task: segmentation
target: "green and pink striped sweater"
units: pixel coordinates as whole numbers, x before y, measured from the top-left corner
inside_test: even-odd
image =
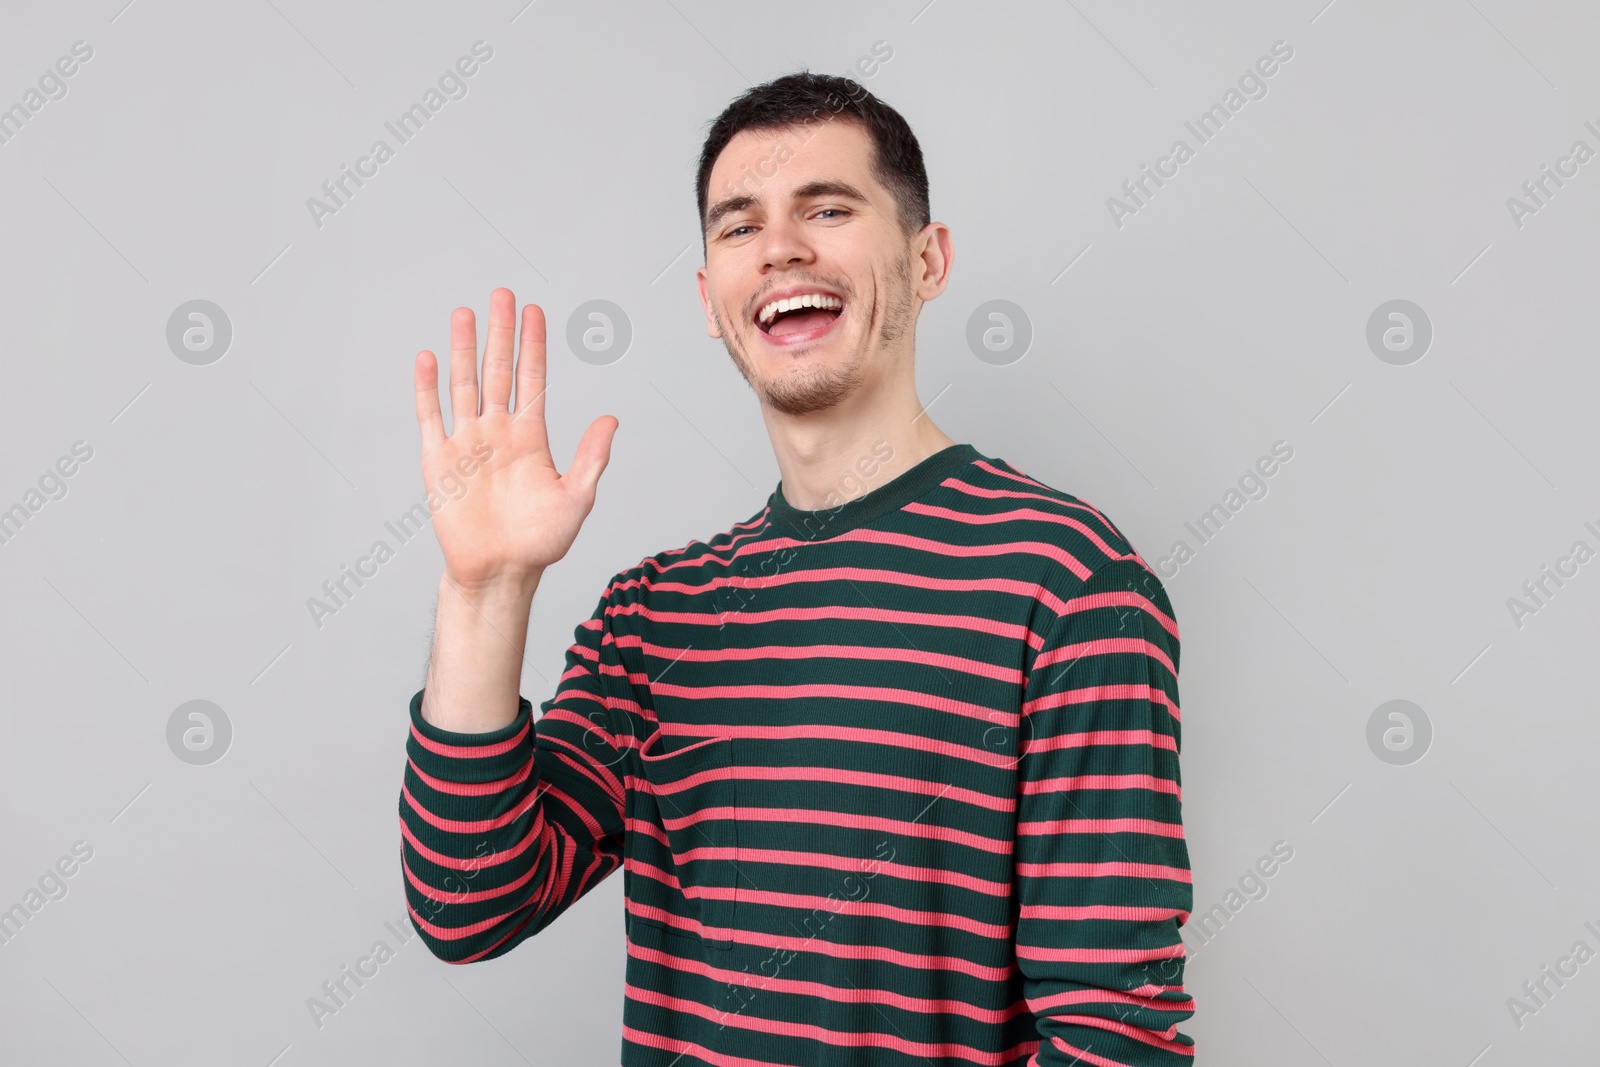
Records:
[[[415,694],[400,810],[404,882],[412,920],[434,955],[455,964],[497,957],[535,935],[609,875],[623,871],[628,955],[620,1061],[627,1067],[793,1065],[1160,1065],[1192,1063],[1192,1042],[1176,1028],[1192,1015],[1179,932],[1193,905],[1179,778],[1178,628],[1162,583],[1101,511],[958,443],[834,510],[799,512],[776,490],[758,514],[709,540],[649,557],[612,579],[566,653],[565,671],[537,721],[525,698],[512,725],[485,735],[445,732],[422,720]]]

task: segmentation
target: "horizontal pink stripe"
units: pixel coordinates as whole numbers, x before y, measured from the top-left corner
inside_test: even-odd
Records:
[[[657,644],[633,635],[623,635],[617,639],[618,646],[636,648],[644,655],[669,661],[726,662],[768,660],[809,660],[823,658],[917,663],[1013,684],[1023,684],[1024,673],[1016,668],[997,665],[966,657],[902,647],[834,644],[766,645],[745,648],[682,649]]]
[[[983,487],[952,477],[945,480],[942,484],[970,496],[986,499],[1021,499],[1042,501],[1061,508],[1085,511],[1096,518],[1105,529],[1107,534],[1122,539],[1116,529],[1102,513],[1086,501],[1068,497],[1035,480],[1005,472],[989,464],[980,462],[976,465],[994,474],[1018,483],[1034,486],[1044,492],[1031,492]]]
[[[667,911],[625,898],[625,908],[631,914],[713,940],[731,940],[739,944],[762,948],[809,953],[854,961],[867,959],[924,971],[953,971],[991,982],[1007,981],[1017,972],[1014,965],[990,966],[957,957],[911,953],[871,944],[854,945],[834,943],[815,936],[807,937],[768,934],[756,931],[706,926],[698,920],[675,915]]]
[[[512,881],[496,888],[464,892],[440,890],[423,882],[414,872],[402,854],[402,865],[407,881],[419,893],[429,899],[452,904],[471,904],[493,899],[514,893],[531,882],[540,869],[538,864],[530,866],[528,870]],[[474,871],[465,877],[475,877]]]
[[[680,1058],[687,1054],[718,1067],[774,1067],[769,1060],[757,1060],[715,1052],[697,1043],[639,1030],[625,1024],[622,1029],[624,1039],[633,1043],[674,1053]]]
[[[1120,1020],[1114,1020],[1095,1015],[1069,1015],[1062,1018],[1070,1024],[1096,1028],[1115,1033],[1176,1054],[1193,1056],[1193,1046],[1176,1042],[1170,1039],[1176,1036],[1176,1023],[1164,1031],[1152,1031],[1144,1028],[1132,1026]]]
[[[526,740],[532,723],[527,723],[512,736],[502,741],[489,745],[470,745],[458,746],[430,739],[424,735],[414,722],[411,726],[411,737],[424,748],[439,755],[452,758],[476,759],[499,755],[514,749]]]
[[[704,820],[735,820],[741,823],[771,822],[807,826],[829,826],[879,831],[948,842],[1007,856],[1013,851],[1010,838],[996,839],[939,825],[847,812],[837,812],[813,809],[720,806],[703,808],[689,815],[678,817],[662,817],[663,823],[672,830],[695,825]]]
[[[1152,864],[1127,862],[1106,862],[1102,863],[1017,863],[1016,868],[1018,875],[1025,877],[1072,877],[1083,878],[1106,877],[1131,877],[1154,878],[1192,883],[1192,871],[1183,868]]]
[[[740,986],[752,990],[757,995],[768,990],[814,997],[834,1002],[884,1004],[912,1012],[953,1014],[992,1024],[1001,1024],[1018,1015],[1031,1014],[1027,1001],[1019,1001],[1004,1009],[991,1009],[948,998],[933,999],[910,996],[883,989],[859,987],[847,991],[820,982],[782,978],[783,961],[776,962],[776,974],[736,971],[715,967],[701,961],[629,943],[628,955],[680,972],[695,974],[717,982]]]
[[[497,915],[460,927],[446,927],[437,925],[422,917],[408,902],[408,909],[413,921],[420,929],[439,941],[446,942],[461,940],[490,929],[504,921],[513,911]]]
[[[1062,949],[1023,944],[1017,944],[1016,949],[1017,958],[1047,962],[1066,963],[1114,964],[1146,962],[1156,960],[1184,958],[1183,945],[1140,949],[1075,948]]]
[[[957,1058],[984,1065],[1005,1065],[1036,1047],[1037,1041],[1029,1042],[1007,1051],[989,1052],[952,1042],[914,1042],[892,1033],[865,1031],[838,1031],[811,1024],[766,1019],[747,1014],[721,1011],[688,999],[674,997],[626,983],[625,996],[635,1001],[665,1008],[675,1013],[691,1015],[737,1029],[808,1039],[837,1047],[876,1047],[891,1048],[906,1054],[926,1057]]]
[[[724,736],[770,740],[823,739],[887,745],[947,756],[995,767],[1009,768],[1017,762],[1014,757],[985,750],[906,733],[868,728],[806,724],[790,726],[760,726],[717,724],[686,724],[662,722],[659,727],[662,732],[671,735],[697,736],[706,729],[714,729]]]
[[[626,801],[625,787],[610,767],[598,761],[592,753],[585,751],[561,738],[554,736],[553,732],[542,735],[540,739],[549,754],[558,759],[590,781],[609,797],[619,812],[625,805]],[[620,760],[620,752],[616,758]]]
[[[1181,797],[1181,788],[1176,782],[1147,774],[1127,774],[1123,775],[1086,775],[1044,779],[1019,783],[1022,794],[1046,794],[1069,790],[1147,790]]]
[[[1183,839],[1183,826],[1178,823],[1166,823],[1153,820],[1132,818],[1111,819],[1070,819],[1018,822],[1018,835],[1038,835],[1088,833],[1095,834],[1118,833],[1140,833],[1155,836]]]
[[[1061,614],[1066,614],[1112,607],[1127,607],[1136,609],[1152,616],[1176,638],[1180,636],[1176,622],[1144,596],[1132,591],[1120,591],[1084,595],[1073,598],[1067,602]]]
[[[844,581],[882,584],[934,592],[1003,592],[1031,601],[1038,596],[1038,583],[1000,577],[943,578],[908,570],[851,566],[836,566],[784,571],[758,575],[734,575],[698,581],[654,581],[647,583],[649,590],[687,595],[714,593],[724,588],[760,590],[798,582]],[[842,535],[837,540],[868,540],[926,550],[936,550],[943,555],[980,556],[1003,556],[1011,554],[1013,546],[1003,545],[983,546],[982,549],[873,531],[872,536]],[[769,548],[787,548],[808,543],[778,538]]]
[[[528,778],[534,768],[534,761],[531,757],[517,772],[505,778],[481,783],[459,783],[437,778],[421,770],[414,761],[408,760],[408,766],[418,779],[435,791],[458,796],[481,796],[501,793],[519,784]]]
[[[1020,919],[1057,920],[1069,921],[1100,920],[1138,922],[1157,922],[1176,918],[1186,922],[1189,913],[1181,909],[1153,907],[1112,905],[1088,905],[1078,906],[1056,905],[1025,905],[1020,908]]]
[[[1134,561],[1150,573],[1154,573],[1136,551],[1119,552],[1104,540],[1098,533],[1079,520],[1068,515],[1051,513],[1028,507],[1019,507],[1008,511],[989,514],[958,511],[914,503],[906,507],[905,511],[946,518],[975,525],[1020,521],[1038,521],[1067,526],[1084,535],[1100,550],[1106,561]]]
[[[1074,661],[1093,656],[1109,654],[1142,654],[1154,659],[1175,676],[1177,671],[1165,651],[1147,639],[1127,637],[1123,638],[1102,638],[1059,647],[1042,652],[1035,658],[1032,669],[1036,672],[1064,661]]]
[[[538,803],[538,792],[532,792],[516,806],[493,818],[482,820],[458,820],[445,818],[435,814],[413,796],[406,785],[402,782],[402,795],[415,813],[431,826],[452,833],[479,833],[501,828],[522,817]]]
[[[652,823],[629,816],[625,821],[626,832],[645,835],[657,841],[664,846],[670,848],[670,842],[664,831]]]
[[[1175,721],[1181,721],[1180,709],[1163,690],[1158,687],[1145,684],[1113,684],[1070,689],[1048,694],[1023,703],[1023,712],[1025,716],[1050,708],[1116,700],[1144,701],[1165,707]]]
[[[804,851],[772,849],[709,847],[695,847],[674,858],[679,862],[706,860],[770,863],[854,872],[860,874],[864,881],[880,874],[907,880],[956,886],[992,896],[1007,897],[1011,891],[1011,883],[985,879],[951,870]],[[874,862],[878,864],[877,870],[869,874],[861,868]]]
[[[1019,540],[997,543],[970,545],[951,543],[892,531],[862,528],[839,535],[837,541],[860,541],[893,546],[950,558],[977,559],[1017,556],[1038,556],[1060,563],[1080,579],[1086,579],[1093,572],[1068,551],[1053,543],[1033,540]],[[975,524],[983,522],[988,517],[913,503],[902,509],[909,513],[934,516],[953,521]],[[1039,599],[1047,599],[1054,595],[1047,593]]]
[[[1012,727],[1017,725],[1018,717],[1015,713],[911,689],[880,686],[851,685],[838,683],[808,683],[785,685],[746,684],[738,685],[687,686],[656,682],[650,687],[653,694],[691,701],[720,699],[750,701],[784,701],[811,698],[829,698],[921,707]],[[774,713],[781,714],[781,709],[774,708]]]
[[[676,875],[653,865],[635,856],[625,856],[625,869],[634,874],[651,879],[679,892],[683,892],[683,888]]]
[[[439,866],[457,870],[480,869],[496,866],[520,855],[541,838],[547,827],[542,810],[535,812],[535,819],[527,834],[511,848],[481,856],[464,859],[450,856],[436,851],[423,844],[414,834],[403,818],[400,824],[403,837],[418,854]]]
[[[986,923],[959,914],[901,907],[874,902],[870,898],[857,901],[841,897],[832,898],[810,894],[799,894],[742,888],[734,889],[707,889],[703,895],[716,899],[727,899],[736,895],[740,904],[750,903],[810,911],[819,908],[838,914],[848,913],[892,920],[913,925],[942,927],[961,930],[981,937],[1010,939],[1014,932],[1010,925]]]
[[[1027,640],[1036,650],[1041,641],[1024,626],[973,615],[940,614],[844,605],[827,605],[815,607],[786,607],[761,611],[737,609],[719,613],[707,612],[676,612],[656,610],[635,603],[607,607],[606,613],[617,616],[633,615],[654,622],[680,625],[721,627],[730,621],[754,625],[775,622],[791,622],[844,620],[930,626],[982,633],[1005,638]]]
[[[1030,998],[1027,1003],[1035,1015],[1050,1013],[1052,1009],[1068,1005],[1099,1004],[1120,1004],[1151,1011],[1169,1011],[1187,1014],[1193,1010],[1194,1005],[1192,996],[1177,1000],[1163,1000],[1147,995],[1147,991],[1162,992],[1172,987],[1145,986],[1125,993],[1109,989],[1089,989],[1071,990],[1043,997]]]
[[[1016,807],[1014,798],[994,796],[970,789],[905,776],[823,767],[787,766],[781,767],[749,766],[735,769],[733,776],[739,780],[817,781],[837,785],[852,785],[933,796],[1001,812],[1010,812]]]
[[[1088,731],[1062,734],[1046,737],[1028,737],[1024,747],[1025,754],[1082,747],[1107,746],[1143,745],[1176,752],[1177,744],[1173,736],[1149,730],[1126,730],[1122,731]]]
[[[1081,524],[1030,509],[1021,509],[995,514],[983,514],[912,502],[904,510],[910,513],[973,526],[1019,521],[1046,521],[1067,522],[1086,530]],[[1016,541],[995,547],[1006,549],[1006,554],[1033,555],[1049,559],[1060,564],[1081,581],[1093,574],[1094,567],[1085,564],[1077,556],[1058,545],[1044,541]],[[1112,560],[1129,558],[1112,552],[1097,535],[1090,533],[1090,538],[1098,543]]]

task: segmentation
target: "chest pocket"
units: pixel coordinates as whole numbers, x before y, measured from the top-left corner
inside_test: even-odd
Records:
[[[732,738],[707,738],[664,753],[661,746],[670,739],[658,731],[640,746],[640,760],[645,789],[635,804],[639,822],[664,829],[665,843],[653,835],[636,842],[637,856],[662,870],[678,887],[662,886],[672,905],[668,910],[689,924],[661,923],[674,933],[698,937],[707,947],[730,949],[738,889],[736,785],[732,776]],[[651,921],[634,916],[634,921]]]

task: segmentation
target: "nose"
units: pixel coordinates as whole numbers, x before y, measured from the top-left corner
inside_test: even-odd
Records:
[[[799,264],[814,263],[815,253],[806,235],[802,222],[787,216],[770,218],[761,233],[762,244],[761,248],[762,266],[763,271],[779,270]]]

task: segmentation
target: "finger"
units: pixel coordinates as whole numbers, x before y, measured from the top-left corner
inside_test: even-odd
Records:
[[[489,319],[482,371],[482,413],[506,413],[511,396],[514,350],[514,333],[516,313],[515,297],[509,289],[499,287],[491,294]]]
[[[546,362],[547,352],[545,316],[537,303],[524,306],[521,327],[520,348],[516,368],[516,413],[513,420],[519,423],[519,432],[529,435],[548,453],[548,441],[545,423]]]
[[[424,447],[434,447],[446,439],[439,400],[437,359],[431,351],[423,350],[417,356],[414,369],[414,380],[417,417]]]
[[[572,463],[562,480],[572,479],[575,488],[592,508],[598,480],[609,462],[612,442],[620,423],[612,416],[607,415],[596,419],[586,430],[577,447]]]
[[[450,363],[451,433],[478,416],[477,358],[475,317],[471,308],[459,307],[453,312],[451,322],[451,359]]]

